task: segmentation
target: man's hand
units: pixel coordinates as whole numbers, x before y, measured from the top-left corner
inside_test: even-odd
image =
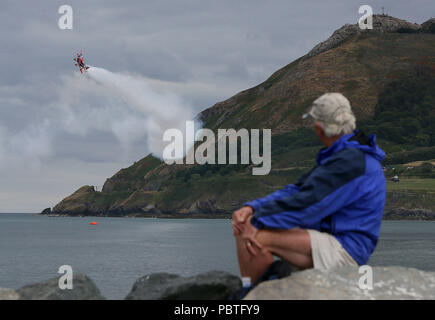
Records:
[[[245,228],[245,225],[250,217],[252,216],[254,212],[251,206],[245,206],[238,210],[233,213],[233,221],[232,219],[233,231],[234,235],[241,235]]]

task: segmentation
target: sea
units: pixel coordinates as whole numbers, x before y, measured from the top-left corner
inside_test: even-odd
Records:
[[[107,299],[123,299],[130,291],[134,282],[139,278],[148,274],[159,272],[175,273],[184,276],[190,276],[213,270],[226,271],[239,276],[235,246],[230,219],[172,219],[138,218],[82,217],[50,217],[33,214],[19,213],[0,213],[0,287],[17,289],[25,285],[49,279],[58,276],[59,268],[64,265],[72,266],[73,272],[81,272],[89,276]],[[435,221],[383,221],[378,246],[367,264],[374,266],[390,265],[410,267],[428,271],[435,271]],[[89,224],[97,221],[96,225]]]

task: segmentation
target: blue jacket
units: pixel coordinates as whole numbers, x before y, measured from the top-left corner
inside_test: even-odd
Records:
[[[361,132],[357,130],[352,134],[344,135],[334,142],[330,147],[321,149],[317,157],[317,165],[310,171],[301,177],[296,184],[292,184],[265,197],[245,203],[254,209],[254,215],[251,221],[256,228],[280,229],[290,229],[296,227],[307,229],[313,229],[332,234],[359,265],[365,264],[374,250],[378,240],[386,195],[386,182],[380,161],[385,158],[385,153],[376,144],[376,139],[375,135],[366,136]]]

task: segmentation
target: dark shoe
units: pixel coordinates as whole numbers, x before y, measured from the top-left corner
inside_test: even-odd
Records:
[[[259,278],[252,286],[256,286],[258,283],[270,280],[280,279],[291,275],[291,266],[289,262],[282,260],[275,260],[269,267]]]

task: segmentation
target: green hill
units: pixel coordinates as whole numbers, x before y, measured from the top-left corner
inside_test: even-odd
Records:
[[[249,165],[167,165],[149,155],[131,166],[121,170],[106,181],[101,193],[88,186],[81,188],[55,206],[52,212],[56,214],[79,215],[108,215],[119,216],[128,215],[155,216],[174,215],[180,217],[198,216],[213,217],[229,214],[247,200],[265,195],[294,181],[312,166],[320,145],[312,130],[301,121],[301,115],[305,113],[315,98],[326,92],[341,92],[349,98],[358,120],[358,127],[369,133],[377,133],[379,145],[388,153],[385,161],[387,177],[397,173],[403,178],[435,180],[433,167],[415,168],[405,174],[403,165],[409,162],[435,159],[434,131],[435,103],[435,36],[432,32],[433,21],[421,26],[391,17],[375,16],[376,29],[361,33],[354,25],[346,25],[334,33],[329,39],[315,47],[311,52],[277,71],[261,84],[246,90],[201,112],[200,117],[206,127],[215,131],[219,128],[272,128],[272,170],[268,176],[253,176]],[[435,211],[434,185],[431,181],[422,190],[407,192],[393,188],[388,191],[387,207],[390,211],[396,207],[419,208]],[[424,192],[426,201],[418,200]]]

